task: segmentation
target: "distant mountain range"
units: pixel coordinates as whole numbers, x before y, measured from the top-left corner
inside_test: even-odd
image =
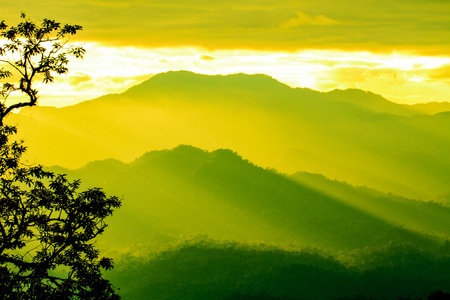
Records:
[[[102,253],[114,258],[117,267],[106,275],[118,286],[124,299],[270,299],[274,300],[315,299],[414,299],[445,292],[450,275],[450,112],[445,104],[407,106],[393,103],[378,95],[360,90],[337,90],[326,93],[301,88],[293,89],[265,75],[206,76],[187,72],[169,72],[157,75],[121,94],[112,94],[65,108],[37,107],[9,116],[9,124],[18,124],[20,134],[28,147],[28,161],[46,165],[48,169],[82,181],[82,187],[100,186],[110,195],[122,196],[124,205],[107,220],[108,228],[96,241]]]
[[[56,166],[51,170],[69,174],[69,178],[82,178],[84,186],[102,186],[108,193],[124,197],[123,206],[108,223],[110,227],[100,241],[105,249],[122,249],[134,244],[148,242],[157,247],[190,235],[207,235],[218,240],[253,241],[299,246],[313,246],[335,253],[341,251],[367,247],[378,247],[391,242],[409,243],[423,249],[431,248],[450,237],[450,208],[434,203],[426,203],[388,195],[365,188],[356,188],[347,184],[329,180],[322,176],[304,173],[299,173],[289,177],[254,165],[230,150],[222,149],[210,152],[189,146],[180,146],[175,149],[149,152],[131,163],[125,164],[113,159],[93,162],[78,170],[68,170]]]
[[[431,102],[427,103],[421,103],[410,105],[403,105],[406,107],[410,110],[413,110],[417,112],[430,115],[439,113],[444,112],[449,112],[450,110],[450,102]]]
[[[108,95],[72,106],[63,108],[39,107],[24,110],[10,117],[9,122],[19,124],[19,132],[29,147],[29,158],[31,162],[77,168],[93,160],[113,158],[128,162],[151,150],[171,149],[181,144],[191,145],[208,150],[230,148],[257,165],[273,168],[286,173],[301,171],[323,174],[330,178],[415,198],[429,199],[446,198],[450,193],[450,111],[431,115],[417,112],[416,107],[408,107],[390,102],[378,95],[358,90],[337,91],[322,93],[307,89],[291,88],[265,75],[249,75],[209,76],[180,71],[159,74],[121,94]]]

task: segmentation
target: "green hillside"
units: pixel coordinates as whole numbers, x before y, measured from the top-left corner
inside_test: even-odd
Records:
[[[287,250],[262,244],[241,244],[234,242],[197,238],[178,243],[150,256],[137,256],[129,253],[118,260],[116,268],[107,276],[117,285],[122,287],[120,293],[124,299],[223,300],[288,300],[313,299],[318,300],[341,299],[366,300],[385,299],[425,299],[429,295],[441,295],[442,298],[427,298],[431,299],[448,299],[448,282],[450,278],[450,254],[448,245],[442,247],[438,253],[422,251],[407,245],[390,244],[382,247],[361,250],[350,254],[339,261],[310,249]],[[360,262],[349,266],[349,261],[356,259]]]
[[[182,145],[171,150],[151,151],[127,164],[111,159],[89,163],[76,171],[53,166],[52,171],[67,173],[70,178],[82,178],[84,186],[102,186],[108,193],[123,196],[123,207],[110,218],[108,230],[99,238],[98,243],[103,252],[114,257],[116,267],[106,275],[119,288],[123,299],[249,300],[352,299],[417,299],[448,291],[449,267],[450,207],[400,197],[363,187],[355,187],[343,182],[330,180],[321,175],[302,172],[289,176],[256,166],[231,150],[221,149],[209,152],[190,146]]]
[[[122,94],[108,95],[73,106],[58,109],[44,107],[22,110],[19,115],[10,117],[9,122],[21,124],[19,130],[30,147],[29,158],[47,165],[60,165],[72,168],[77,168],[94,159],[115,158],[128,163],[149,150],[169,149],[185,143],[207,150],[230,148],[259,166],[274,168],[285,173],[294,173],[300,171],[323,174],[330,178],[348,182],[354,185],[364,185],[386,192],[391,192],[411,198],[436,199],[450,193],[450,131],[446,130],[450,121],[450,116],[446,113],[430,116],[417,114],[373,94],[355,90],[321,93],[306,89],[293,89],[267,76],[238,74],[226,76],[209,76],[180,71],[160,74]],[[64,138],[55,143],[53,127],[69,136],[75,136],[76,146],[68,145]],[[48,126],[46,130],[35,131],[35,121],[40,126]]]
[[[85,186],[101,186],[109,193],[124,196],[123,206],[110,221],[110,227],[101,240],[104,249],[126,248],[133,244],[150,242],[155,247],[175,241],[184,236],[203,234],[219,239],[228,239],[238,241],[258,241],[281,244],[306,245],[321,248],[332,252],[384,245],[391,241],[409,243],[421,248],[430,248],[449,237],[450,208],[433,203],[425,203],[358,189],[323,179],[314,184],[298,175],[290,177],[255,166],[231,151],[222,149],[208,152],[189,146],[180,146],[172,150],[150,152],[128,164],[112,160],[94,162],[81,169],[72,171],[54,167],[57,172],[68,173],[71,178],[82,178]]]
[[[389,223],[398,226],[403,226],[419,232],[429,233],[433,233],[444,238],[450,236],[450,221],[448,217],[450,210],[448,206],[443,206],[434,202],[426,202],[399,197],[392,194],[387,194],[365,187],[355,187],[345,182],[333,181],[328,179],[322,175],[301,172],[291,175],[290,178],[312,189],[339,200],[348,205],[363,211]]]
[[[82,186],[101,186],[107,193],[123,197],[123,205],[108,221],[109,227],[96,243],[101,251],[115,259],[116,268],[107,275],[120,290],[123,299],[222,299],[286,300],[313,299],[423,299],[440,289],[448,293],[450,221],[450,131],[450,113],[422,114],[390,102],[378,95],[358,90],[336,91],[321,93],[307,89],[293,89],[265,75],[204,76],[187,72],[171,72],[158,75],[122,94],[108,95],[65,108],[39,107],[10,117],[9,123],[19,123],[19,133],[29,147],[29,161],[55,166],[48,169],[82,180]]]

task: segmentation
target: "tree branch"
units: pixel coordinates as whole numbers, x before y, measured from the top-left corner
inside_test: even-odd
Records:
[[[3,263],[11,263],[17,266],[18,267],[26,269],[34,268],[39,263],[29,262],[25,261],[11,257],[7,255],[1,255],[0,258],[0,264]]]
[[[15,109],[24,107],[29,106],[34,106],[36,103],[38,98],[36,95],[36,93],[33,93],[33,90],[29,91],[26,91],[26,90],[22,92],[24,92],[30,97],[30,101],[28,102],[22,102],[10,105],[10,106],[6,108],[4,112],[1,113],[0,118],[0,125],[2,125],[3,118],[7,115],[13,110]]]
[[[8,64],[14,68],[23,76],[25,76],[25,74],[16,66],[11,61],[7,60],[0,59],[0,62],[3,62]]]

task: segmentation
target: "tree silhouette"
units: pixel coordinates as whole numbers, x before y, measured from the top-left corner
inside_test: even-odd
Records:
[[[0,67],[0,79],[11,78],[13,82],[3,82],[0,94],[3,100],[0,104],[0,126],[5,116],[15,109],[27,106],[32,106],[36,105],[38,97],[37,95],[38,91],[33,88],[33,81],[37,78],[42,78],[43,83],[54,82],[54,74],[64,74],[68,72],[68,54],[77,58],[83,58],[86,50],[82,47],[69,44],[69,36],[75,34],[80,30],[82,30],[82,26],[78,25],[61,24],[53,20],[45,19],[39,24],[29,19],[22,12],[21,17],[24,20],[16,26],[7,27],[4,20],[0,22],[0,36],[6,39],[6,43],[0,47],[0,62],[7,66]],[[26,101],[21,101],[14,103],[6,104],[10,94],[17,91],[27,94]]]
[[[41,25],[37,25],[22,14],[24,21],[15,27],[7,27],[3,20],[0,24],[1,35],[9,41],[0,48],[1,61],[15,71],[15,75],[5,67],[0,69],[0,79],[20,77],[17,84],[4,83],[1,92],[4,100],[0,104],[0,289],[0,299],[119,299],[111,283],[102,277],[102,269],[107,270],[114,266],[110,258],[101,257],[95,246],[95,238],[106,229],[105,218],[112,215],[114,209],[120,207],[121,201],[116,197],[109,197],[99,188],[92,188],[79,192],[80,180],[70,181],[64,176],[45,171],[42,166],[28,166],[20,160],[26,149],[22,142],[12,140],[13,135],[18,131],[13,126],[3,125],[3,118],[14,109],[22,107],[36,105],[38,91],[32,87],[33,81],[41,76],[44,83],[53,82],[53,73],[62,74],[67,73],[67,54],[80,58],[84,55],[84,48],[67,46],[66,35],[75,34],[82,27],[78,25],[61,25],[55,21],[44,19]],[[27,95],[26,100],[7,105],[8,96],[17,90]]]
[[[432,292],[427,298],[427,300],[446,300],[450,299],[450,294],[442,291],[443,290],[438,290],[440,291]]]

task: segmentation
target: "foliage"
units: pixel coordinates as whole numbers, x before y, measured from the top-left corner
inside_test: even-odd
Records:
[[[54,74],[64,74],[68,72],[68,56],[70,55],[76,58],[83,58],[85,52],[84,48],[77,46],[69,45],[69,36],[75,34],[83,28],[79,25],[71,25],[67,24],[63,25],[53,20],[45,19],[39,24],[29,19],[22,12],[21,17],[24,20],[16,26],[7,26],[4,21],[0,21],[0,37],[5,38],[7,42],[0,46],[0,62],[4,63],[7,67],[0,67],[0,79],[11,79],[12,81],[2,83],[0,95],[3,100],[0,104],[0,123],[6,115],[15,109],[27,106],[32,106],[36,105],[38,91],[33,88],[33,81],[37,78],[42,78],[43,83],[54,82]],[[11,93],[18,91],[26,94],[28,100],[7,105],[6,101]],[[17,82],[13,81],[18,78]]]
[[[360,255],[362,266],[349,267],[345,261],[338,261],[331,257],[311,248],[286,249],[281,246],[254,243],[241,243],[201,238],[184,241],[166,248],[152,256],[136,256],[134,251],[119,258],[115,269],[108,274],[112,282],[121,285],[121,293],[124,299],[149,299],[198,300],[221,299],[282,300],[331,299],[350,300],[363,299],[367,300],[384,299],[428,299],[447,299],[438,297],[448,295],[448,283],[450,279],[450,254],[445,243],[437,252],[426,252],[406,244],[389,244],[383,247],[361,249]],[[378,264],[369,266],[363,262],[377,254]],[[407,258],[399,262],[402,257]]]
[[[109,281],[102,278],[101,269],[109,270],[113,267],[111,258],[99,258],[99,252],[95,246],[95,238],[106,229],[105,218],[112,215],[114,209],[120,207],[121,203],[117,197],[107,197],[100,188],[92,188],[82,192],[78,191],[80,180],[69,182],[64,175],[57,175],[43,170],[42,166],[29,167],[21,163],[20,159],[26,148],[19,142],[10,142],[11,135],[16,132],[15,127],[3,126],[0,129],[0,292],[1,299],[118,299]]]
[[[80,180],[69,181],[65,176],[46,171],[40,166],[27,166],[21,162],[21,158],[26,149],[21,142],[11,141],[11,136],[17,132],[15,127],[3,125],[3,120],[12,110],[23,107],[36,105],[38,92],[33,87],[33,82],[40,77],[44,83],[54,82],[54,74],[67,74],[68,54],[81,59],[86,51],[81,47],[67,46],[69,36],[77,33],[82,27],[78,25],[62,25],[54,20],[45,19],[39,24],[30,20],[22,13],[21,17],[23,21],[16,26],[8,27],[4,21],[0,21],[0,36],[7,40],[0,47],[0,61],[8,66],[0,69],[0,79],[19,80],[15,83],[3,82],[0,94],[3,100],[0,104],[0,293],[1,299],[119,299],[110,282],[102,277],[102,269],[108,270],[113,267],[112,259],[100,256],[95,246],[95,238],[106,229],[105,218],[112,215],[114,209],[121,206],[121,201],[116,197],[108,197],[100,188],[93,188],[79,192]],[[18,90],[26,95],[25,99],[12,104],[7,103],[9,95]]]

